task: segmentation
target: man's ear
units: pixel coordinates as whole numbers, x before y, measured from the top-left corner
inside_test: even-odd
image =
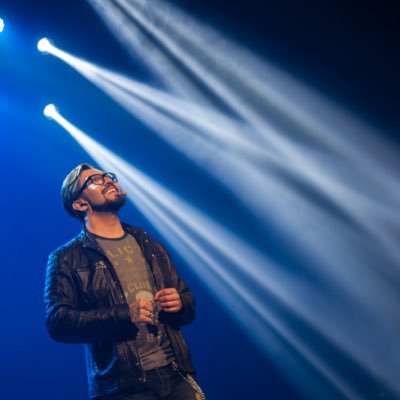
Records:
[[[80,198],[76,200],[75,200],[72,205],[73,209],[77,210],[78,211],[85,211],[88,209],[89,205],[86,201]]]

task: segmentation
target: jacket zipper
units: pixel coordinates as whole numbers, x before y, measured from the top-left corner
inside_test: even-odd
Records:
[[[89,247],[103,256],[106,262],[107,268],[108,268],[114,282],[114,283],[120,292],[120,299],[127,303],[126,297],[119,279],[111,262],[106,255],[102,249],[98,247],[88,246]],[[138,352],[134,344],[133,346],[136,360],[137,360],[136,365],[137,368],[140,369],[141,375],[140,381],[146,382],[145,372],[142,366],[142,361]],[[130,365],[129,357],[127,357],[128,366],[130,369]],[[124,353],[126,354],[125,348],[123,348]],[[130,346],[127,347],[131,350]]]
[[[162,284],[164,281],[159,267],[154,269],[152,264],[154,261],[154,255],[153,251],[149,251],[148,246],[147,249],[143,242],[147,243],[150,241],[146,238],[141,237],[139,241],[134,234],[130,232],[135,238],[138,242],[142,252],[145,257],[150,268],[154,278],[154,282],[157,290],[161,290],[164,285]],[[171,344],[172,349],[175,356],[176,362],[174,362],[179,369],[179,361],[181,357],[181,350],[179,345],[177,345],[175,337],[172,338],[170,331],[170,327],[166,324],[164,324],[165,331],[168,337]]]

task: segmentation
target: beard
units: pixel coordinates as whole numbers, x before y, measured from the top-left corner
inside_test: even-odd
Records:
[[[98,205],[92,204],[90,204],[92,210],[98,212],[114,212],[114,213],[118,212],[121,207],[126,203],[126,197],[123,195],[119,195],[118,197],[112,200],[107,200],[102,204]]]

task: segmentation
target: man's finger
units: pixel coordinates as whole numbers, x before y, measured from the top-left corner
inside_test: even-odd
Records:
[[[134,308],[140,310],[146,310],[153,313],[154,305],[152,302],[145,300],[140,300],[130,305],[131,308]]]
[[[165,288],[156,293],[155,298],[155,300],[158,300],[160,296],[169,295],[175,293],[177,293],[177,290],[174,288]]]
[[[151,311],[142,309],[140,311],[140,317],[143,318],[152,319],[153,317],[153,313]]]
[[[178,300],[174,300],[172,301],[168,301],[164,302],[161,304],[163,308],[165,308],[176,307],[180,305],[182,303]]]
[[[153,304],[153,302],[149,300],[144,299],[140,299],[135,303],[139,304],[140,307],[147,306],[152,306]]]
[[[153,321],[154,315],[152,311],[144,309],[139,307],[136,303],[131,309],[131,316],[132,322],[137,323],[141,322],[148,323],[153,323]]]
[[[181,306],[177,306],[179,307],[172,307],[164,308],[162,309],[166,312],[177,312],[181,310]]]
[[[180,298],[178,294],[177,293],[175,294],[160,296],[158,299],[158,301],[161,303],[166,301],[170,301],[177,300]]]

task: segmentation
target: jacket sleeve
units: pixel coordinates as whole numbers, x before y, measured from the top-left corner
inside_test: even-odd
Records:
[[[99,340],[122,336],[134,328],[130,318],[129,308],[128,304],[117,304],[111,307],[106,307],[93,310],[83,310],[78,307],[78,297],[75,282],[72,277],[72,269],[66,260],[58,253],[54,251],[49,257],[46,274],[44,299],[46,308],[46,323],[50,336],[55,340],[63,342],[80,343],[87,343],[94,342]]]
[[[163,273],[168,275],[165,278],[165,282],[168,282],[170,287],[176,288],[180,296],[182,303],[182,309],[176,313],[163,312],[163,318],[165,318],[171,323],[179,326],[191,323],[195,317],[196,306],[194,297],[185,282],[181,279],[172,262],[169,255],[163,246],[159,243],[155,242],[161,254],[164,254],[166,270],[162,271]]]

